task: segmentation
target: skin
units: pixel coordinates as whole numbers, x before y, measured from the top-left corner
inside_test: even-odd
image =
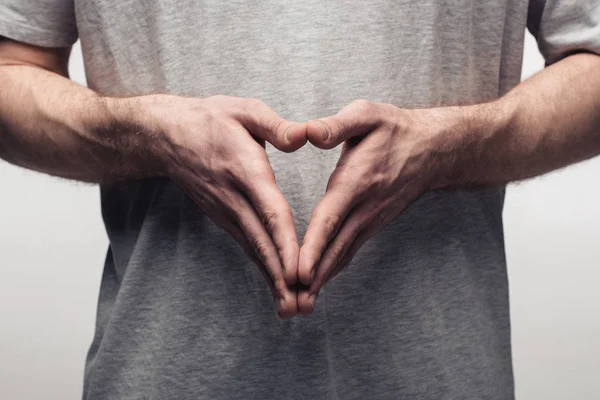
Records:
[[[393,105],[359,100],[352,103],[333,116],[308,122],[307,131],[308,140],[317,147],[328,150],[342,144],[341,156],[329,180],[325,196],[315,208],[300,251],[299,282],[310,287],[298,293],[299,312],[306,315],[313,312],[320,289],[347,266],[363,244],[371,238],[422,194],[430,190],[497,186],[539,175],[600,154],[600,57],[592,54],[575,54],[556,63],[519,85],[506,95],[492,102],[461,107],[445,107],[425,109],[403,109]]]
[[[265,150],[265,140],[282,151],[293,151],[306,144],[306,124],[286,121],[260,100],[218,96],[202,99],[163,95],[155,95],[126,98],[111,98],[103,97],[67,79],[68,49],[48,50],[4,40],[0,46],[0,157],[17,165],[61,177],[102,184],[147,177],[169,177],[178,184],[215,223],[231,234],[259,268],[272,292],[278,315],[283,318],[297,315],[297,296],[296,289],[299,246],[289,205],[279,190]]]
[[[336,115],[299,124],[284,120],[259,100],[219,96],[203,99],[156,95],[127,98],[105,98],[67,79],[68,49],[42,49],[3,39],[0,50],[0,157],[17,165],[66,178],[106,184],[117,181],[164,175],[174,180],[214,222],[232,234],[264,274],[281,318],[312,313],[320,289],[348,265],[361,246],[423,193],[433,190],[500,185],[536,176],[600,154],[600,56],[576,53],[549,67],[495,101],[470,106],[423,109],[404,109],[394,105],[358,100],[344,108]],[[330,178],[325,195],[315,209],[300,249],[288,205],[278,189],[264,149],[265,140],[286,153],[302,147],[307,141],[324,150],[343,145],[341,156]]]

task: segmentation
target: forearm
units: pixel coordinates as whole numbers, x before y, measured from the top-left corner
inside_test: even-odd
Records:
[[[144,118],[139,99],[113,99],[100,97],[96,93],[61,76],[38,67],[23,65],[0,66],[0,158],[17,165],[57,176],[89,182],[101,183],[161,175],[163,169],[159,161],[164,144],[160,132],[152,129]]]
[[[441,168],[437,173],[436,187],[474,185],[497,185],[533,177],[595,156],[600,154],[600,57],[589,54],[577,54],[569,57],[545,69],[519,85],[503,97],[491,103],[462,107],[451,107],[440,112],[449,114],[451,123],[434,141],[434,159],[438,161]]]

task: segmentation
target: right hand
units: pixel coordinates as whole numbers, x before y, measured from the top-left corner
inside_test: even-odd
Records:
[[[306,125],[285,120],[280,117],[269,107],[260,100],[220,96],[198,99],[159,95],[154,98],[149,108],[158,118],[154,119],[167,137],[168,143],[164,152],[167,173],[197,204],[214,222],[232,235],[263,273],[272,292],[278,314],[282,319],[298,315],[296,290],[299,247],[290,207],[276,184],[274,175],[265,150],[265,140],[281,151],[290,152],[297,150],[306,143]]]

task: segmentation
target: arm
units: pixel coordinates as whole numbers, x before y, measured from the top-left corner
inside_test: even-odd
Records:
[[[31,46],[0,38],[0,144],[0,158],[17,165],[58,176],[90,182],[102,183],[153,176],[164,175],[165,171],[161,156],[167,147],[167,139],[152,129],[142,128],[138,116],[143,99],[115,99],[103,98],[94,92],[68,79],[67,68],[69,49],[48,49]]]
[[[595,156],[600,154],[600,56],[582,53],[570,56],[550,66],[519,85],[497,101],[480,105],[425,111],[423,117],[429,113],[436,119],[451,123],[446,128],[438,127],[440,133],[432,135],[432,162],[440,167],[433,183],[434,187],[473,185],[496,185],[533,177]]]
[[[312,312],[320,288],[348,264],[362,245],[424,192],[444,188],[502,185],[509,182],[529,178],[600,154],[600,56],[589,54],[576,54],[554,64],[518,86],[498,100],[478,105],[421,109],[403,109],[393,105],[360,100],[352,103],[333,116],[308,122],[307,137],[316,146],[327,149],[344,144],[339,162],[330,178],[325,196],[315,208],[304,239],[299,261],[299,280],[310,287],[298,296],[299,310],[304,313]]]
[[[305,125],[284,120],[260,100],[217,96],[202,99],[165,95],[152,95],[127,98],[112,98],[104,97],[67,79],[66,69],[68,50],[50,50],[3,40],[0,45],[0,157],[17,165],[59,176],[90,182],[105,183],[147,177],[168,177],[177,183],[215,223],[231,234],[264,273],[281,317],[293,316],[297,313],[296,294],[287,286],[294,284],[297,276],[298,245],[290,208],[277,186],[264,147],[265,140],[284,151],[293,151],[306,143]]]

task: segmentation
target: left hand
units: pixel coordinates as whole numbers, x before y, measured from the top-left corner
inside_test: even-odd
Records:
[[[435,127],[441,118],[440,111],[402,109],[390,104],[376,103],[358,99],[333,116],[308,122],[307,135],[310,142],[318,148],[330,149],[343,143],[341,155],[336,167],[329,180],[325,195],[314,210],[300,251],[298,277],[300,282],[309,288],[298,292],[298,305],[300,313],[307,315],[313,311],[317,295],[321,287],[348,265],[360,247],[424,192],[433,188],[432,181],[438,165],[432,162],[432,144],[436,136]]]

